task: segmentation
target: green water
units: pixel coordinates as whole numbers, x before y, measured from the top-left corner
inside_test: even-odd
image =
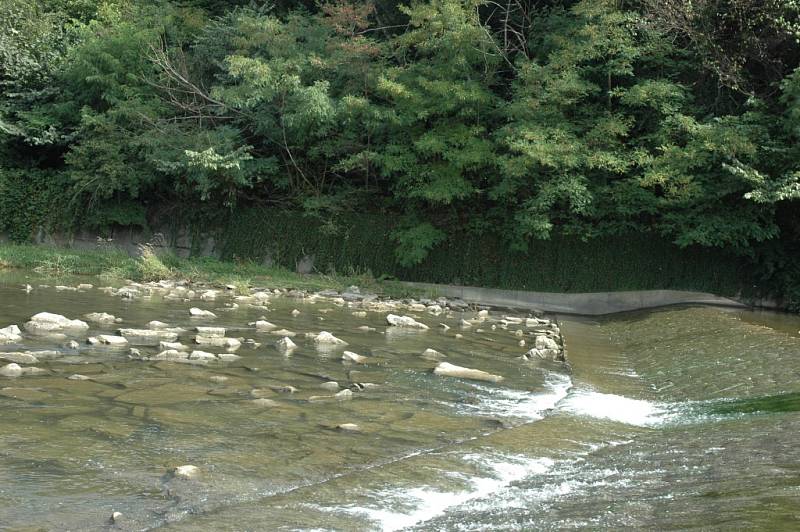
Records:
[[[543,530],[611,528],[792,529],[800,524],[800,416],[797,411],[800,367],[800,320],[794,317],[706,308],[669,309],[594,320],[560,317],[569,348],[571,371],[557,363],[523,361],[515,326],[490,328],[505,312],[492,312],[488,322],[462,330],[457,324],[475,313],[433,316],[424,312],[400,311],[432,326],[428,331],[403,331],[385,326],[386,311],[353,316],[361,307],[274,296],[265,310],[242,303],[237,310],[221,310],[234,300],[224,295],[214,301],[171,301],[159,293],[129,302],[96,289],[74,292],[37,287],[42,281],[7,275],[0,282],[0,327],[22,323],[43,310],[77,318],[88,312],[108,312],[125,320],[122,325],[96,326],[77,337],[80,350],[64,349],[65,340],[25,337],[21,344],[0,346],[0,351],[59,351],[36,365],[49,373],[0,381],[0,530],[398,530]],[[142,328],[153,319],[186,328],[205,325],[228,327],[227,336],[254,339],[260,347],[241,346],[239,360],[202,366],[130,359],[127,351],[85,345],[86,336],[113,332],[120,326]],[[431,374],[436,362],[419,356],[427,347],[442,352],[448,362],[505,376],[501,384],[469,382]],[[341,348],[320,350],[303,334],[329,331],[350,344],[345,348],[370,358],[366,364],[342,363]],[[256,331],[247,324],[261,317],[294,332],[298,348],[287,355],[274,348],[278,336]],[[356,383],[376,383],[347,400],[310,398],[332,394],[319,386],[330,379],[344,388]],[[185,463],[199,467],[200,476],[191,480],[175,478],[168,472]],[[215,321],[188,318],[192,305],[217,312]],[[336,429],[344,423],[358,424],[358,432]],[[144,357],[159,352],[156,347],[139,347]],[[116,524],[108,524],[112,510],[123,514]],[[260,406],[254,398],[271,398],[273,406]],[[27,281],[36,288],[29,294],[19,288]],[[179,339],[188,344],[194,336],[188,332]],[[76,372],[90,379],[68,380]]]

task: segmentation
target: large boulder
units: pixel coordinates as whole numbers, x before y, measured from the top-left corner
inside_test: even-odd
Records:
[[[392,314],[388,314],[386,318],[388,324],[394,326],[414,329],[427,330],[429,327],[426,325],[417,321],[413,318],[408,316],[400,316]]]
[[[88,330],[89,326],[86,322],[79,320],[71,320],[61,315],[46,312],[42,312],[33,316],[24,326],[27,331],[34,334],[47,334],[67,332],[80,332]]]
[[[500,382],[505,379],[501,376],[492,374],[481,370],[463,367],[451,364],[446,362],[442,362],[434,368],[434,373],[438,375],[452,377],[474,380],[493,382]]]

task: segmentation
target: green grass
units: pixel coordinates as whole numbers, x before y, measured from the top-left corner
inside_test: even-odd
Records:
[[[341,290],[353,284],[365,291],[370,291],[393,298],[418,297],[423,293],[396,281],[380,281],[368,274],[352,275],[303,275],[278,267],[266,267],[248,261],[228,262],[210,258],[182,258],[172,255],[159,255],[146,249],[140,258],[134,258],[117,249],[80,250],[30,245],[0,244],[0,269],[18,269],[32,271],[46,276],[59,277],[69,275],[80,275],[95,276],[106,282],[127,280],[150,281],[165,279],[174,279],[220,286],[233,285],[238,293],[245,293],[249,287],[291,288],[311,290],[334,289]]]

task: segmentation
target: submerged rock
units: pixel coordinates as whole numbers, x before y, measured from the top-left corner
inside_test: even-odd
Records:
[[[292,337],[296,336],[296,333],[292,331],[285,329],[281,329],[279,330],[269,331],[269,333],[275,335],[288,337]]]
[[[264,407],[271,407],[269,408],[280,406],[280,403],[270,399],[264,398],[259,398],[249,401],[257,406]]]
[[[400,316],[392,314],[388,314],[386,318],[388,324],[394,326],[414,329],[427,330],[429,327],[426,325],[417,321],[413,318],[408,316]]]
[[[344,423],[336,426],[337,429],[342,431],[351,432],[358,432],[360,431],[360,427],[356,424],[352,423]]]
[[[69,380],[77,381],[81,381],[90,380],[90,377],[80,374],[73,374],[66,378]]]
[[[349,389],[344,389],[334,394],[334,397],[338,400],[348,400],[352,399],[353,395],[353,392]]]
[[[190,316],[196,318],[214,318],[218,317],[212,312],[194,307],[190,309]]]
[[[481,370],[458,366],[445,362],[441,362],[434,370],[434,374],[444,376],[492,382],[501,382],[504,378],[498,375],[494,375]]]
[[[433,349],[427,348],[421,355],[421,357],[430,360],[437,361],[447,357],[443,354]]]
[[[33,316],[25,325],[25,329],[34,334],[43,334],[63,332],[65,331],[78,332],[89,330],[89,326],[86,322],[79,320],[71,320],[61,315],[46,312],[42,312]]]
[[[221,353],[217,355],[217,357],[220,361],[227,362],[231,362],[237,360],[241,358],[240,356],[232,353]]]
[[[334,381],[329,381],[319,384],[319,388],[329,391],[338,391],[340,388],[338,382]]]
[[[355,353],[350,351],[344,351],[342,356],[342,360],[348,362],[352,362],[362,364],[367,363],[369,359],[366,357]]]
[[[207,352],[195,350],[188,355],[188,359],[191,360],[214,361],[217,360],[217,356],[215,354]]]

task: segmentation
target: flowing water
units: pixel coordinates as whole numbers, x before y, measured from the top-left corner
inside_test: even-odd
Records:
[[[242,346],[234,362],[199,365],[129,359],[128,351],[82,345],[79,350],[63,349],[63,341],[30,338],[0,347],[0,351],[59,350],[37,364],[47,375],[0,378],[0,530],[403,530],[545,530],[583,528],[797,529],[800,525],[800,319],[790,316],[699,307],[640,312],[596,320],[560,317],[571,367],[549,362],[521,360],[516,328],[458,327],[459,320],[475,313],[436,316],[414,313],[432,329],[414,332],[385,326],[385,313],[373,312],[358,318],[348,306],[274,296],[268,310],[241,305],[236,310],[217,310],[217,320],[189,318],[188,307],[223,309],[227,302],[171,301],[156,296],[129,301],[92,289],[77,292],[38,287],[26,294],[20,283],[42,283],[7,274],[0,279],[0,327],[23,323],[42,310],[77,318],[89,312],[108,312],[124,319],[124,327],[142,328],[152,319],[188,329],[199,325],[226,326],[229,336],[255,339],[261,347]],[[446,354],[446,361],[505,376],[503,383],[481,383],[432,375],[435,362],[419,356],[428,347]],[[326,330],[349,342],[348,350],[370,357],[366,364],[342,363],[341,348],[320,350],[302,333]],[[247,326],[261,316],[296,333],[297,349],[285,355],[274,347],[278,337]],[[347,400],[309,398],[332,394],[318,386],[332,379],[344,387],[354,383],[377,383]],[[197,466],[201,475],[188,481],[168,472],[185,463]],[[94,325],[77,340],[119,328]],[[108,523],[112,510],[123,513],[115,525]],[[337,425],[355,423],[358,431],[337,429]],[[156,354],[156,347],[140,347],[143,354]],[[298,388],[294,393],[281,393],[281,385]],[[266,406],[252,400],[257,397],[275,401]],[[448,332],[436,326],[440,321],[453,326]],[[90,379],[68,380],[76,372]]]

